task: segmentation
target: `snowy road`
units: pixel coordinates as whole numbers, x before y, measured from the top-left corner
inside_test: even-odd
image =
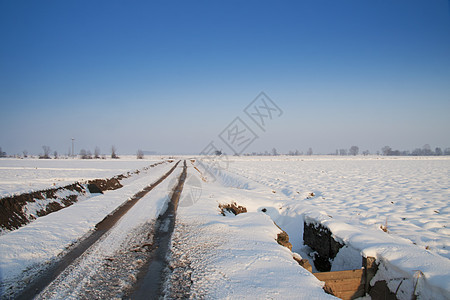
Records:
[[[167,191],[172,188],[167,185],[171,178],[180,178],[180,168],[176,168],[179,163],[173,168],[146,192],[150,192],[148,196],[143,196],[113,227],[59,276],[42,292],[38,295],[37,299],[92,299],[97,298],[110,299],[124,296],[131,293],[136,282],[137,275],[142,267],[154,256],[154,250],[159,248],[154,246],[155,232],[155,220],[163,210],[167,210],[169,198]]]
[[[28,299],[34,296],[46,285],[47,281],[52,281],[36,298],[41,299],[75,299],[110,298],[119,296],[130,291],[135,282],[135,276],[149,258],[153,240],[153,228],[157,217],[168,205],[170,193],[183,170],[178,162],[175,166],[166,164],[155,168],[121,189],[109,192],[42,218],[18,230],[1,237],[0,246],[2,281],[2,298],[7,299],[13,297]],[[16,292],[26,285],[27,289],[17,296]],[[108,215],[107,210],[114,212],[102,221],[101,216]],[[32,244],[26,244],[30,239],[30,234],[34,234]],[[69,250],[64,250],[70,243],[74,243]],[[70,264],[65,261],[69,256]],[[96,227],[93,232],[92,224]],[[67,238],[60,238],[65,234]],[[67,222],[62,222],[65,217]],[[20,251],[14,251],[20,247]]]

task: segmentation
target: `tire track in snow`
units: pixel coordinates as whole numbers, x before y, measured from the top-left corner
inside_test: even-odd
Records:
[[[133,295],[128,295],[133,299],[157,299],[163,297],[163,286],[165,279],[165,270],[169,264],[167,259],[170,249],[170,243],[175,226],[176,212],[181,194],[187,174],[187,168],[186,161],[184,161],[183,171],[176,186],[173,191],[172,196],[166,211],[161,215],[158,218],[155,228],[153,248],[154,252],[149,262],[147,262],[141,270],[138,281],[132,294]]]
[[[44,271],[42,273],[37,279],[32,282],[22,291],[17,295],[15,299],[29,299],[33,298],[48,286],[78,258],[80,257],[115,225],[138,201],[168,177],[176,168],[180,162],[179,160],[171,169],[155,182],[146,187],[137,193],[131,198],[125,202],[114,211],[97,224],[93,233],[88,237],[77,245],[57,262]]]

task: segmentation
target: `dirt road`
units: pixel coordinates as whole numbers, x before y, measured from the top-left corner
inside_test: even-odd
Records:
[[[174,225],[178,200],[180,196],[186,176],[186,161],[182,166],[179,161],[166,174],[137,193],[99,223],[91,235],[79,243],[68,253],[34,280],[15,299],[29,299],[35,297],[39,299],[53,299],[70,298],[85,299],[127,297],[147,299],[157,297],[160,293],[166,254],[169,249],[169,244]],[[172,184],[170,178],[177,178],[175,186],[168,186]],[[168,190],[172,191],[168,196]]]

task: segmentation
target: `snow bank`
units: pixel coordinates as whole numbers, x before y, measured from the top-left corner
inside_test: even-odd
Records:
[[[296,299],[336,299],[323,291],[321,282],[294,260],[292,252],[276,242],[277,235],[281,232],[270,217],[261,211],[265,204],[271,204],[270,199],[277,196],[270,192],[265,196],[257,190],[239,189],[229,186],[223,186],[220,180],[204,183],[201,197],[193,206],[179,207],[174,235],[172,239],[172,258],[171,267],[173,271],[166,286],[167,298],[191,296],[195,298],[234,299],[265,299],[269,298]],[[235,201],[239,205],[247,206],[248,212],[236,215],[221,216],[218,205]],[[192,176],[198,176],[194,170],[188,169]],[[239,177],[235,177],[234,183],[239,183]],[[232,177],[221,174],[222,178],[232,178]]]

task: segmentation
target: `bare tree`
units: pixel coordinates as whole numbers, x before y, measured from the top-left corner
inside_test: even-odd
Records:
[[[313,153],[313,151],[311,147],[310,147],[307,152],[307,155],[312,155]]]
[[[95,147],[94,153],[94,157],[95,159],[99,159],[100,157],[100,149],[99,147]]]
[[[59,158],[58,157],[58,152],[55,150],[53,153],[55,159]]]
[[[51,150],[49,146],[44,146],[46,145],[42,146],[44,153],[43,155],[38,158],[47,159],[51,158],[50,157],[50,154]]]
[[[439,156],[443,155],[443,152],[441,148],[440,147],[436,147],[435,151],[435,155]]]
[[[361,153],[365,156],[366,156],[370,154],[369,150],[366,150]]]
[[[415,156],[419,156],[423,155],[423,150],[419,148],[414,149],[411,153],[411,155]]]
[[[423,147],[423,154],[421,155],[425,155],[428,156],[433,155],[433,150],[432,152],[431,148],[429,144],[425,144]]]
[[[355,146],[351,146],[349,150],[349,154],[354,156],[358,155],[359,151],[359,147]]]
[[[144,152],[143,151],[139,149],[137,152],[137,159],[143,159],[144,157]]]
[[[111,148],[111,158],[116,159],[118,159],[119,158],[117,154],[117,150],[115,146],[113,145]]]
[[[386,156],[391,155],[392,149],[392,148],[388,146],[384,146],[381,150],[382,150],[382,154]]]
[[[3,152],[1,146],[0,148],[0,157],[6,157],[6,152]]]
[[[23,150],[23,157],[26,158],[28,157],[28,151],[27,150]]]
[[[347,150],[345,149],[340,149],[339,151],[339,155],[344,156],[348,155],[347,154]]]
[[[81,149],[79,154],[81,159],[87,159],[87,151],[85,149]]]
[[[83,159],[92,159],[92,154],[90,150],[81,149],[80,152],[80,158]]]
[[[277,150],[275,149],[277,148],[273,148],[272,150],[272,154],[273,156],[277,156],[278,154]]]

